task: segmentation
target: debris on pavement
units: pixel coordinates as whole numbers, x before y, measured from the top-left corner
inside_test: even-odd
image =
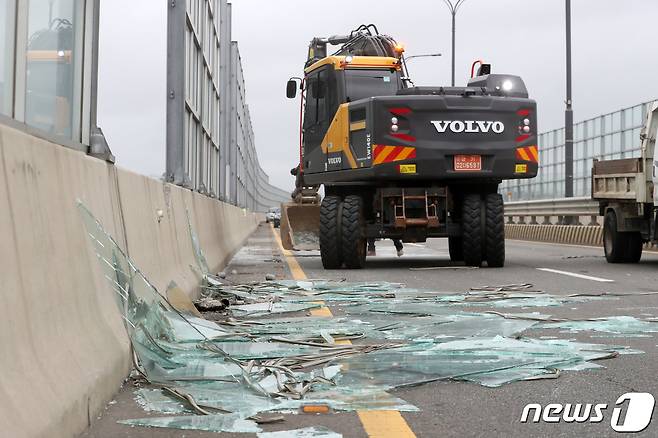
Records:
[[[185,430],[194,430],[214,432],[256,433],[262,431],[255,421],[243,419],[241,415],[233,414],[213,414],[211,415],[190,415],[170,417],[152,417],[119,421],[119,423],[134,426],[141,426],[161,428],[169,428]]]
[[[272,432],[262,432],[257,434],[257,438],[342,438],[343,435],[332,431],[323,427],[310,427],[301,429]]]
[[[549,322],[542,324],[537,328],[558,329],[572,333],[584,331],[592,331],[600,333],[604,333],[609,337],[651,337],[650,333],[658,333],[658,324],[654,321],[648,321],[642,320],[629,316],[615,316],[614,317],[587,319],[589,320]]]
[[[484,307],[548,307],[596,299],[619,299],[595,294],[557,296],[538,291],[530,284],[479,287],[462,293],[445,294],[408,288],[394,283],[311,280],[285,280],[232,284],[212,274],[190,224],[190,232],[201,278],[203,299],[224,305],[222,316],[215,321],[202,318],[189,309],[173,306],[170,300],[158,292],[81,202],[78,207],[102,268],[114,294],[135,354],[135,368],[151,384],[135,392],[140,404],[148,411],[160,412],[171,416],[124,420],[122,424],[222,432],[260,432],[264,414],[298,413],[307,405],[325,406],[332,411],[379,410],[417,411],[418,408],[391,394],[390,390],[441,380],[465,381],[491,387],[524,380],[558,377],[560,372],[601,368],[597,361],[640,352],[621,346],[576,342],[572,340],[526,337],[529,330],[540,328],[558,328],[566,330],[592,330],[605,334],[658,333],[658,322],[621,317],[583,321],[560,320],[536,313],[505,314],[492,310],[472,311]],[[334,437],[339,435],[319,427],[294,431],[295,435],[274,435],[282,432],[260,433],[261,437],[291,436],[308,437]],[[340,305],[341,314],[333,318],[308,316],[306,311],[326,305]]]

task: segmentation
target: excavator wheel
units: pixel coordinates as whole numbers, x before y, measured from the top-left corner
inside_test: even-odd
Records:
[[[484,204],[480,194],[469,194],[464,197],[462,208],[462,225],[463,255],[465,264],[468,266],[480,267],[483,261],[484,243],[484,231],[485,221],[483,220],[484,210]]]
[[[340,197],[336,196],[326,196],[323,200],[320,209],[320,221],[319,234],[321,261],[325,269],[339,269],[342,265],[343,261],[341,253],[341,228],[342,202]]]
[[[363,201],[360,196],[350,195],[345,198],[343,202],[341,232],[342,230],[342,254],[346,267],[350,269],[361,269],[365,267],[367,241],[365,234],[365,226],[363,208]]]
[[[486,236],[485,249],[487,263],[489,267],[503,267],[505,263],[505,236],[504,213],[504,205],[502,196],[497,193],[492,193],[485,196],[486,212],[486,227],[485,232]]]

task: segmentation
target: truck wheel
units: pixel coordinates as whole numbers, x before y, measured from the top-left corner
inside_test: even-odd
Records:
[[[480,267],[483,260],[483,210],[483,203],[480,194],[470,194],[465,196],[462,207],[462,229],[463,251],[464,261],[467,266],[473,266]]]
[[[320,209],[320,251],[322,263],[325,269],[338,269],[342,266],[340,231],[341,210],[342,204],[340,197],[336,196],[326,196],[323,200]]]
[[[365,235],[365,224],[363,210],[363,201],[360,196],[350,195],[344,199],[342,211],[342,256],[347,268],[352,269],[361,269],[365,266],[367,241]]]
[[[450,260],[453,262],[460,262],[464,261],[463,244],[463,240],[461,236],[457,237],[449,237],[448,241]]]
[[[504,213],[504,208],[503,199],[501,195],[497,193],[487,194],[485,199],[486,205],[486,256],[488,267],[503,267],[505,263],[505,236]]]
[[[625,241],[624,233],[619,232],[617,226],[617,221],[616,214],[612,211],[610,211],[605,214],[603,237],[604,249],[606,260],[610,263],[622,263],[626,261],[628,249],[628,242]]]
[[[626,236],[627,249],[626,256],[626,261],[629,263],[638,263],[641,259],[643,248],[643,244],[642,237],[640,232],[630,232],[624,233]]]

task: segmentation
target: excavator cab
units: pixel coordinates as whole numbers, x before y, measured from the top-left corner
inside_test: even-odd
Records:
[[[296,98],[300,89],[300,164],[290,172],[296,177],[295,189],[292,195],[293,202],[281,204],[281,237],[284,248],[288,250],[314,250],[319,248],[320,202],[319,185],[307,184],[304,179],[305,174],[353,168],[365,166],[370,154],[366,146],[365,122],[361,120],[352,120],[346,111],[348,103],[372,96],[395,95],[404,85],[402,79],[401,47],[389,36],[381,35],[373,24],[360,26],[348,35],[313,38],[309,45],[304,78],[291,78],[286,84],[286,96],[290,99]],[[327,138],[329,127],[337,119],[349,126],[350,137],[362,139],[355,143],[363,146],[352,151],[343,140]],[[327,57],[327,45],[341,45],[339,50]]]

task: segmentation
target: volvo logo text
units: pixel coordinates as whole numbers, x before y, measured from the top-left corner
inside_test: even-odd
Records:
[[[454,133],[487,133],[492,132],[498,134],[502,134],[505,128],[503,123],[499,121],[479,121],[467,120],[465,121],[431,121],[431,122],[439,133],[444,133],[448,130]]]

